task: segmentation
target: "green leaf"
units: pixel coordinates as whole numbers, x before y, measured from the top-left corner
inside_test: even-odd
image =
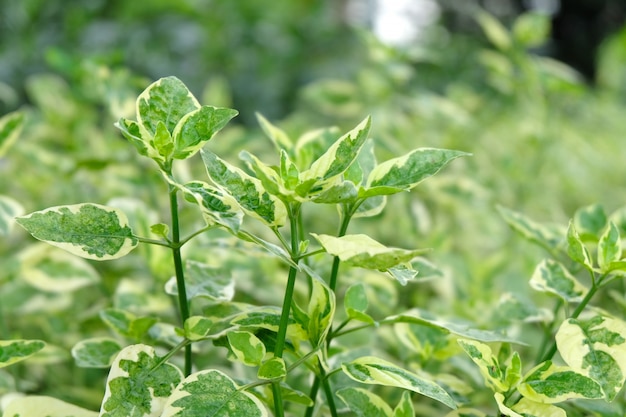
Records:
[[[209,176],[213,182],[230,194],[238,203],[245,213],[260,220],[270,227],[279,227],[285,224],[287,217],[287,211],[283,202],[265,190],[260,180],[250,176],[240,169],[231,165],[219,158],[214,154],[203,148],[201,154]]]
[[[621,246],[621,242],[619,230],[611,220],[606,230],[602,235],[598,244],[598,264],[602,272],[605,273],[610,271],[612,265],[620,260],[622,251]]]
[[[25,340],[17,339],[15,340],[0,340],[0,368],[2,368],[23,360],[33,355],[43,349],[46,345],[43,341],[35,340]]]
[[[122,350],[122,346],[115,340],[110,338],[100,337],[83,340],[74,345],[71,352],[77,366],[87,368],[109,368],[117,354]]]
[[[267,137],[272,141],[275,146],[277,150],[287,149],[291,149],[292,145],[292,141],[284,131],[271,123],[263,116],[259,113],[255,113],[260,126]]]
[[[361,388],[348,387],[337,390],[337,395],[348,407],[353,413],[360,417],[395,417],[391,408],[381,397],[366,390]]]
[[[402,285],[406,285],[411,280],[415,279],[418,274],[418,271],[414,270],[411,264],[407,262],[408,263],[398,265],[390,268],[387,271],[390,275]]]
[[[98,417],[98,412],[87,410],[52,397],[44,396],[24,396],[11,401],[4,410],[3,417],[94,417]]]
[[[495,18],[492,15],[485,12],[479,12],[476,17],[478,22],[489,41],[498,49],[502,51],[506,51],[510,49],[512,45],[512,41],[510,35],[505,27]]]
[[[464,156],[472,155],[461,151],[430,148],[420,148],[410,152],[403,156],[391,159],[376,166],[370,173],[366,183],[366,191],[360,197],[369,197],[377,195],[387,195],[410,190],[426,179],[438,173],[442,168],[455,159]]]
[[[233,331],[226,334],[232,351],[239,361],[248,366],[259,366],[262,362],[266,354],[266,350],[264,344],[252,333],[245,331]]]
[[[445,390],[435,383],[420,377],[387,361],[371,356],[365,356],[350,362],[342,364],[342,371],[352,379],[359,382],[367,384],[372,384],[396,387],[406,389],[428,397],[440,402],[451,408],[455,409],[456,405],[454,401]]]
[[[455,410],[445,415],[445,417],[489,417],[485,413],[479,410],[468,408],[462,408]]]
[[[300,174],[299,170],[294,162],[290,159],[289,155],[286,151],[281,149],[280,154],[280,162],[279,173],[283,183],[288,190],[295,190],[300,183]]]
[[[202,106],[202,107],[189,113],[185,114],[177,124],[172,134],[174,143],[173,157],[176,159],[186,159],[192,156],[219,131],[226,126],[229,121],[239,113],[236,110],[227,108],[218,108],[210,106]]]
[[[261,365],[258,371],[258,378],[265,380],[277,380],[286,378],[287,372],[286,365],[283,359],[278,357],[273,357],[265,362]]]
[[[4,157],[9,149],[15,142],[18,138],[24,124],[24,114],[20,112],[14,112],[3,115],[0,119],[0,158]]]
[[[186,338],[192,341],[196,341],[205,339],[211,336],[210,332],[212,328],[215,323],[212,319],[200,316],[191,316],[185,321],[184,326],[184,333]]]
[[[265,190],[269,193],[275,196],[282,196],[286,198],[292,198],[293,193],[287,190],[279,173],[274,168],[267,165],[254,155],[244,150],[239,153],[239,156],[242,161],[246,162],[249,168],[254,172],[256,177],[260,180]]]
[[[379,196],[368,197],[360,204],[352,218],[369,217],[375,216],[381,213],[385,207],[387,202],[387,197],[384,195],[377,195]],[[358,192],[361,193],[361,191]]]
[[[573,223],[577,232],[579,233],[581,240],[597,242],[602,232],[605,228],[607,223],[607,216],[602,206],[598,204],[594,204],[578,209],[574,215]]]
[[[368,306],[368,302],[365,287],[362,283],[354,283],[346,291],[344,298],[344,306],[346,314],[349,318],[367,323],[374,324],[375,322],[373,318],[366,313]]]
[[[358,195],[358,191],[352,182],[348,181],[342,181],[323,189],[321,193],[311,196],[313,202],[320,204],[335,204],[355,201]]]
[[[514,417],[527,417],[525,416],[521,415],[505,405],[505,399],[503,394],[499,392],[495,392],[497,393],[494,393],[494,397],[496,400],[501,416]]]
[[[604,397],[600,385],[592,379],[574,371],[571,367],[554,365],[551,361],[547,361],[530,370],[524,378],[522,382],[518,387],[519,392],[525,397],[533,401],[541,403],[556,403],[576,398],[598,399]]]
[[[177,367],[168,363],[162,363],[152,347],[145,345],[139,344],[126,347],[116,357],[109,373],[106,384],[106,388],[99,417],[144,417],[160,416],[165,404],[174,392],[174,388],[181,382],[183,375]]]
[[[589,289],[584,286],[559,262],[549,259],[545,259],[536,267],[530,281],[530,286],[537,291],[545,292],[557,295],[567,302],[580,302]]]
[[[568,254],[570,258],[576,262],[581,264],[591,271],[593,266],[590,255],[587,249],[584,245],[575,228],[573,221],[570,221],[567,233],[568,249]]]
[[[599,383],[607,400],[612,401],[622,388],[626,379],[626,323],[618,319],[600,316],[596,316],[588,320],[569,319],[562,323],[555,336],[559,352],[564,361],[574,370],[594,380]]]
[[[314,161],[320,158],[336,141],[336,139],[341,133],[339,129],[334,127],[309,131],[300,136],[296,143],[294,151],[295,156],[294,158],[298,168],[301,172],[311,167]],[[310,180],[315,182],[315,179]]]
[[[534,243],[550,251],[555,249],[559,246],[562,239],[560,231],[556,231],[542,224],[536,222],[522,214],[498,205],[497,209],[509,226],[530,242]]]
[[[417,256],[429,251],[424,249],[410,250],[389,247],[385,246],[366,235],[362,234],[352,235],[347,235],[340,237],[336,237],[328,235],[319,235],[311,233],[320,243],[327,253],[334,256],[338,256],[341,261],[353,266],[384,271],[395,266],[409,261]]]
[[[281,313],[280,308],[269,307],[257,307],[234,316],[230,322],[233,325],[239,326],[242,329],[250,330],[263,329],[269,330],[273,332],[278,332],[280,323]],[[294,319],[290,317],[287,328],[287,337],[291,339],[303,340],[307,340],[307,332]]]
[[[12,228],[14,223],[15,217],[22,215],[25,212],[21,204],[15,200],[7,196],[0,195],[0,236],[8,236]]]
[[[260,401],[254,396],[240,389],[233,380],[223,373],[217,370],[204,370],[191,375],[181,382],[168,400],[161,417],[176,417],[191,416],[214,417],[267,417],[268,413]]]
[[[524,13],[515,20],[512,30],[513,37],[518,44],[525,48],[531,48],[540,46],[547,41],[550,33],[550,28],[551,24],[549,16],[540,13],[532,12]]]
[[[90,203],[53,207],[17,218],[17,222],[36,238],[50,244],[82,257],[95,260],[107,260],[119,258],[127,254],[136,247],[138,243],[129,226],[125,214],[118,209]]]
[[[234,295],[235,282],[232,276],[232,272],[224,268],[216,268],[206,264],[191,260],[187,260],[185,264],[185,287],[188,300],[198,297],[202,297],[217,301],[231,301]],[[176,281],[176,277],[172,277],[165,285],[165,289],[166,293],[174,296],[178,295],[178,289]]]
[[[136,149],[140,155],[146,156],[160,163],[165,161],[154,147],[152,135],[136,122],[121,117],[115,125],[120,130],[122,134]]]
[[[289,254],[281,247],[266,241],[250,233],[243,231],[239,231],[236,236],[240,239],[246,241],[251,242],[259,246],[268,252],[274,255],[284,263],[289,266],[295,268],[299,270],[300,269],[299,265],[294,262],[291,258]]]
[[[148,331],[152,325],[156,323],[157,319],[150,317],[137,317],[131,313],[120,309],[108,308],[100,312],[101,319],[113,330],[122,336],[136,340],[140,340]]]
[[[174,149],[174,145],[171,133],[166,126],[162,121],[158,121],[156,125],[156,130],[154,134],[153,140],[151,144],[159,155],[159,160],[168,163],[172,160]]]
[[[150,232],[164,239],[168,239],[169,231],[169,226],[166,224],[162,223],[158,223],[150,226]]]
[[[506,379],[504,370],[496,356],[493,353],[491,347],[483,343],[474,340],[460,339],[457,341],[461,347],[478,367],[486,385],[495,392],[507,392],[511,387],[510,383]]]
[[[312,290],[308,306],[307,313],[309,320],[307,332],[309,341],[314,348],[325,342],[327,335],[331,328],[336,306],[335,294],[319,276],[306,265],[301,265],[305,272],[311,277],[312,285]]]
[[[302,392],[294,389],[291,387],[281,382],[280,386],[282,394],[283,401],[287,401],[303,405],[307,407],[312,407],[314,404],[313,400],[308,396]],[[258,376],[261,378],[261,375]]]
[[[101,280],[97,271],[86,261],[49,245],[38,243],[29,247],[18,254],[18,259],[20,263],[20,277],[37,289],[48,292],[61,293],[72,292],[84,287],[96,284]]]
[[[184,193],[186,200],[197,204],[200,208],[205,221],[208,226],[218,225],[224,227],[232,233],[236,234],[240,229],[243,218],[243,213],[239,207],[236,200],[227,193],[206,183],[199,181],[192,181],[181,187]]]
[[[394,410],[393,417],[415,417],[415,412],[414,407],[411,398],[411,396],[408,391],[403,392],[403,393],[400,401]]]
[[[533,401],[527,398],[522,398],[511,409],[524,417],[567,417],[565,410],[550,404],[546,404]]]

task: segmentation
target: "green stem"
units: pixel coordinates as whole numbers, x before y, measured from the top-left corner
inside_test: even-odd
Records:
[[[345,236],[349,224],[352,217],[353,210],[349,211],[345,206],[342,206],[341,218],[341,222],[337,237],[341,237]],[[335,256],[333,260],[329,282],[330,289],[334,292],[336,288],[337,283],[337,279],[340,261],[339,257]]]
[[[311,387],[311,389],[308,397],[312,399],[314,403],[318,393],[321,382],[321,378],[318,376],[316,376]],[[314,405],[309,406],[307,409],[304,417],[312,417],[314,410]]]
[[[328,406],[330,410],[331,417],[337,417],[337,412],[335,403],[334,398],[334,394],[330,385],[329,379],[327,377],[322,367],[320,365],[320,376],[322,379],[322,384],[325,394]]]
[[[133,237],[139,241],[139,242],[143,243],[171,248],[172,246],[171,242],[169,242],[161,240],[146,238],[134,235]]]
[[[171,248],[174,262],[176,280],[177,284],[179,306],[181,318],[183,324],[190,317],[189,306],[187,298],[182,258],[180,248],[180,232],[178,214],[177,189],[170,184],[169,187],[171,218],[172,244]],[[190,376],[192,367],[191,344],[185,346],[184,357],[184,376]]]
[[[543,328],[543,333],[544,333],[542,342],[536,358],[536,363],[541,363],[540,359],[543,357],[545,351],[548,344],[552,338],[553,331],[555,326],[555,320],[550,325],[546,325],[542,326]],[[552,313],[553,317],[557,317],[559,311],[563,305],[563,300],[559,298],[560,299],[556,302]]]

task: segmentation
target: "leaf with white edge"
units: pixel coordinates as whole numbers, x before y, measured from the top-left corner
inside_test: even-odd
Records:
[[[433,381],[424,379],[417,375],[397,366],[390,362],[371,356],[365,356],[341,365],[343,372],[354,380],[363,383],[396,387],[406,389],[428,397],[440,402],[453,409],[457,408],[455,402],[445,390]]]
[[[388,273],[403,286],[407,284],[411,280],[415,279],[419,272],[412,268],[411,264],[407,262],[407,263],[395,266],[387,270]]]
[[[320,235],[312,233],[311,235],[317,239],[327,253],[334,256],[338,256],[341,261],[353,266],[384,271],[395,266],[409,261],[417,256],[429,251],[429,249],[408,250],[390,247],[384,245],[364,234],[348,235],[337,237],[321,234]]]
[[[300,183],[300,174],[299,170],[296,165],[291,159],[286,151],[281,149],[280,154],[280,162],[279,173],[282,180],[285,186],[289,190],[295,190]]]
[[[605,228],[607,224],[607,216],[603,207],[599,204],[594,204],[577,209],[572,220],[576,230],[583,241],[588,241],[597,242],[602,232]]]
[[[287,373],[286,365],[283,359],[278,357],[273,357],[262,364],[259,368],[257,375],[259,379],[268,380],[274,380],[272,381],[283,379],[286,377]]]
[[[343,179],[350,181],[356,185],[362,185],[367,179],[367,178],[376,165],[376,158],[374,152],[374,143],[372,139],[367,139],[362,148],[357,158],[343,174]]]
[[[184,326],[184,332],[186,338],[192,341],[196,341],[205,339],[209,337],[209,333],[215,322],[214,320],[205,317],[199,316],[191,316],[185,321]]]
[[[313,202],[320,204],[335,204],[355,201],[358,195],[357,189],[353,183],[349,181],[342,181],[323,189],[321,193],[311,196]]]
[[[505,398],[503,394],[499,392],[494,393],[494,395],[496,402],[497,402],[498,408],[502,416],[513,417],[527,417],[522,415],[521,415],[505,405]]]
[[[519,402],[512,407],[512,410],[520,414],[525,417],[567,417],[566,411],[551,404],[546,404],[533,401],[527,398],[521,398]]]
[[[611,220],[606,230],[602,235],[598,244],[598,265],[603,273],[610,271],[611,265],[620,260],[622,251],[621,246],[621,242],[619,230]]]
[[[317,129],[306,132],[297,139],[294,150],[294,161],[301,172],[307,169],[329,149],[332,144],[336,142],[336,138],[341,135],[341,131],[336,127]],[[316,182],[315,178],[309,181]]]
[[[46,345],[43,341],[35,340],[26,340],[16,339],[14,340],[0,340],[0,368],[2,368],[23,360],[33,355],[43,349]]]
[[[8,150],[18,138],[22,129],[24,122],[24,114],[20,112],[12,112],[0,117],[0,159],[6,154]]]
[[[302,392],[294,389],[291,387],[281,382],[280,386],[282,394],[283,401],[287,401],[303,405],[307,407],[313,407],[314,403],[310,397]]]
[[[223,373],[217,370],[205,370],[192,374],[180,383],[168,400],[161,417],[178,417],[191,416],[214,417],[233,417],[237,416],[254,417],[268,417],[267,411],[261,402],[253,395],[242,390],[233,380]]]
[[[257,120],[262,129],[265,134],[273,143],[278,150],[287,149],[291,149],[292,145],[292,141],[284,131],[271,123],[263,116],[259,113],[256,113]]]
[[[387,197],[383,195],[366,198],[359,206],[356,211],[352,218],[357,218],[370,217],[375,216],[381,213],[385,207],[387,202]],[[358,192],[361,193],[361,191]]]
[[[239,328],[248,330],[265,329],[274,332],[278,332],[281,316],[281,309],[272,307],[258,307],[236,315],[230,322],[232,325],[239,326]],[[298,323],[294,319],[290,317],[287,328],[287,338],[294,340],[307,340],[307,331]]]
[[[562,238],[562,232],[546,225],[539,223],[520,213],[501,206],[497,206],[497,210],[509,226],[527,240],[540,246],[550,251],[556,248],[561,244]]]
[[[472,155],[465,152],[452,150],[429,148],[420,148],[410,152],[406,155],[388,160],[376,166],[370,173],[366,183],[365,192],[360,196],[365,197],[369,197],[377,195],[387,195],[410,190],[426,179],[436,174],[444,167],[453,160],[463,156],[467,156]]]
[[[17,218],[17,222],[36,238],[50,244],[61,248],[84,258],[96,260],[108,260],[123,257],[137,246],[138,240],[134,237],[125,214],[118,209],[91,203],[52,207]]]
[[[188,300],[198,297],[202,297],[217,301],[230,301],[234,297],[235,287],[235,283],[232,275],[232,271],[224,268],[218,268],[192,260],[187,260],[185,264],[185,287]],[[176,281],[176,277],[172,277],[165,285],[165,289],[166,293],[174,296],[178,295],[178,289]]]
[[[354,283],[346,291],[344,298],[344,306],[347,316],[352,319],[371,324],[375,323],[374,319],[366,313],[368,306],[368,302],[365,287],[362,283]]]
[[[44,396],[25,396],[11,400],[4,410],[3,417],[94,417],[98,417],[98,412],[85,409],[52,397]]]
[[[162,121],[158,121],[156,125],[156,130],[154,134],[153,140],[151,144],[155,149],[160,157],[159,160],[168,163],[172,160],[174,149],[174,145],[171,133],[166,126]]]
[[[589,290],[583,285],[560,263],[551,259],[544,259],[535,269],[530,281],[530,286],[534,289],[538,291],[554,294],[560,297],[565,301],[570,302],[580,302],[584,296]]]
[[[81,288],[96,284],[101,280],[97,271],[87,261],[54,247],[43,243],[37,243],[20,252],[17,257],[20,262],[20,277],[37,289],[48,292],[63,293],[75,291]]]
[[[367,117],[353,129],[342,136],[329,147],[326,152],[311,164],[310,168],[301,173],[301,178],[303,182],[310,180],[315,180],[319,186],[324,187],[329,181],[338,176],[348,169],[357,157],[368,136],[371,125],[371,118]]]
[[[596,316],[587,320],[569,319],[562,323],[555,337],[560,355],[563,359],[573,370],[591,378],[600,384],[607,400],[612,401],[621,390],[626,380],[626,325],[624,321],[615,318]]]
[[[302,267],[307,274],[311,277],[312,286],[312,290],[308,306],[307,313],[309,320],[307,332],[309,341],[313,347],[317,347],[324,342],[331,327],[336,308],[335,294],[319,276],[307,266],[303,264]]]
[[[154,147],[153,140],[151,134],[147,131],[135,121],[122,118],[121,117],[115,125],[121,132],[124,137],[134,146],[140,155],[146,156],[158,162],[164,162],[158,152]]]
[[[403,392],[403,393],[400,401],[396,407],[393,412],[393,417],[415,417],[415,412],[412,400],[411,401],[411,396],[408,391]]]
[[[447,417],[489,417],[485,413],[479,410],[474,409],[470,408],[461,408],[456,410],[454,410],[444,416]]]
[[[206,183],[199,181],[193,181],[185,184],[182,188],[186,200],[197,204],[200,208],[205,221],[209,226],[218,225],[224,227],[233,233],[238,233],[243,219],[243,214],[237,202],[233,197],[221,190]]]
[[[21,204],[15,200],[7,196],[0,195],[0,236],[8,236],[11,231],[13,225],[16,217],[21,215],[25,212]]]
[[[110,338],[101,337],[82,340],[72,347],[71,353],[78,367],[91,368],[106,368],[110,367],[116,355],[122,350],[122,346],[115,340]]]
[[[104,310],[100,311],[100,318],[113,330],[123,336],[136,340],[140,340],[149,330],[152,325],[156,323],[156,319],[152,317],[138,317],[131,313],[120,309],[109,308]]]
[[[281,247],[266,241],[250,233],[244,231],[240,231],[235,235],[240,239],[246,241],[251,242],[256,244],[275,256],[287,265],[291,267],[295,268],[299,270],[300,266],[293,261],[288,253]]]
[[[186,115],[200,108],[200,105],[197,100],[188,89],[182,81],[175,77],[171,76],[157,80],[145,89],[138,97],[136,103],[137,122],[152,135],[156,133],[158,123],[163,123],[168,132],[172,134],[179,121]]]
[[[593,266],[590,255],[588,250],[583,243],[577,232],[575,227],[573,221],[570,220],[567,232],[567,239],[568,245],[567,252],[570,258],[576,262],[584,266],[587,270],[591,271]]]
[[[353,413],[360,417],[394,417],[391,407],[379,396],[371,392],[361,388],[347,387],[349,388],[343,388],[337,391],[337,395],[348,407]]]
[[[511,388],[510,384],[506,381],[504,372],[497,358],[493,353],[491,347],[485,344],[473,340],[459,339],[458,342],[461,347],[478,367],[481,374],[487,386],[496,392],[506,392]]]
[[[491,342],[506,342],[525,345],[523,341],[518,340],[496,331],[485,330],[473,328],[464,322],[456,322],[438,317],[428,311],[415,308],[401,314],[390,316],[379,322],[387,324],[396,323],[411,323],[438,328],[446,332],[454,334],[461,337],[488,343]]]
[[[186,159],[194,155],[208,141],[218,132],[234,117],[239,113],[236,110],[227,108],[220,108],[209,106],[204,106],[183,116],[176,126],[172,135],[174,143],[173,157],[176,159]]]
[[[603,393],[599,384],[592,379],[588,377],[576,372],[571,367],[554,365],[551,361],[546,361],[535,367],[528,372],[521,383],[518,387],[519,392],[525,397],[535,402],[542,403],[556,403],[572,399],[579,398],[596,399],[603,398]]]
[[[226,335],[232,351],[238,360],[245,365],[250,366],[259,366],[262,362],[266,354],[266,350],[264,344],[252,333],[245,331],[232,331]]]
[[[291,197],[293,193],[287,190],[279,173],[274,168],[267,165],[254,155],[244,150],[239,153],[239,158],[247,164],[249,168],[261,182],[265,190],[272,195],[277,196]]]
[[[287,217],[287,211],[284,203],[264,189],[261,181],[247,174],[240,169],[229,164],[204,148],[201,153],[208,174],[212,181],[231,195],[238,203],[245,213],[263,222],[270,227],[279,227],[285,224]]]
[[[183,378],[182,372],[175,366],[166,362],[164,364],[151,346],[138,344],[126,347],[115,358],[107,379],[105,393],[103,398],[99,417],[157,417],[161,415],[166,402],[171,398],[175,388]]]

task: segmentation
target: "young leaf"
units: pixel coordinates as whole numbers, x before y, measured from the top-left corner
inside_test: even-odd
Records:
[[[212,328],[215,323],[215,321],[209,318],[201,316],[191,316],[185,321],[184,326],[184,333],[186,338],[192,341],[196,341],[205,339],[210,337]]]
[[[512,411],[519,413],[524,417],[567,417],[566,411],[551,404],[547,404],[533,401],[527,398],[522,398],[519,402],[512,407]]]
[[[101,337],[103,338],[93,338],[80,341],[72,347],[71,353],[75,361],[77,366],[87,368],[106,368],[110,367],[116,355],[122,350],[122,346],[114,339]]]
[[[416,250],[408,250],[389,247],[385,246],[366,235],[362,234],[354,235],[346,235],[342,237],[336,237],[328,235],[319,235],[311,233],[320,243],[327,253],[334,256],[338,256],[341,261],[353,266],[369,269],[374,269],[383,271],[395,266],[409,261],[417,256],[429,251],[424,249]]]
[[[361,388],[348,387],[337,390],[337,395],[348,407],[353,413],[360,417],[395,417],[391,408],[381,397]]]
[[[621,242],[619,230],[615,224],[610,220],[608,227],[601,237],[598,246],[598,264],[603,274],[611,270],[611,264],[619,261],[621,257]]]
[[[396,387],[406,389],[428,397],[440,402],[451,408],[455,409],[456,405],[454,401],[445,390],[435,383],[420,377],[387,361],[375,357],[365,356],[350,362],[342,364],[342,371],[352,379],[359,382],[367,384],[372,384]]]
[[[568,254],[572,260],[585,266],[588,270],[592,270],[592,266],[593,267],[590,255],[587,249],[584,245],[577,232],[574,225],[573,221],[570,221],[567,233],[568,249]]]
[[[483,343],[472,340],[459,339],[458,342],[462,348],[479,368],[481,374],[485,380],[485,384],[495,392],[506,392],[511,388],[510,384],[506,380],[503,368],[489,346]]]
[[[270,227],[279,227],[286,223],[287,211],[284,203],[264,189],[262,182],[258,179],[250,176],[240,169],[233,166],[224,161],[209,151],[202,149],[201,154],[209,176],[213,182],[233,196],[240,206],[247,214],[260,220]]]
[[[287,372],[286,365],[283,359],[278,357],[273,357],[262,364],[259,368],[257,375],[259,379],[270,380],[277,380],[286,378]]]
[[[593,379],[576,372],[569,367],[555,365],[550,361],[546,361],[529,371],[518,388],[519,392],[525,397],[533,401],[541,403],[556,403],[571,399],[578,398],[596,399],[604,397],[601,388]]]
[[[0,158],[4,157],[9,149],[18,138],[24,123],[24,114],[20,112],[12,112],[0,117]]]
[[[203,216],[208,226],[218,225],[224,227],[232,233],[236,234],[239,230],[243,219],[243,214],[234,198],[221,190],[206,183],[199,181],[192,181],[181,187],[184,193],[186,200],[197,204],[201,210]]]
[[[259,366],[262,362],[266,354],[266,350],[264,344],[252,333],[245,331],[233,331],[226,334],[232,351],[239,361],[248,366]]]
[[[560,297],[567,302],[580,302],[589,289],[584,286],[559,262],[549,259],[545,259],[536,267],[530,281],[530,286],[535,290],[554,294]]]
[[[188,300],[198,297],[203,297],[217,301],[229,301],[233,299],[235,283],[232,276],[232,272],[223,268],[217,268],[192,260],[187,260],[185,264],[185,286]],[[178,290],[175,277],[173,277],[165,285],[165,293],[176,296],[178,294]]]
[[[269,193],[275,196],[291,197],[292,193],[284,187],[283,180],[279,173],[274,168],[267,165],[254,155],[244,150],[239,153],[239,156],[242,161],[246,162],[249,168],[254,172],[256,176],[261,182],[265,190]]]
[[[309,320],[307,332],[309,341],[313,347],[317,347],[326,340],[326,336],[330,329],[335,312],[336,304],[334,293],[319,276],[306,265],[301,266],[311,278],[312,284],[312,291],[308,306],[307,313]]]
[[[256,113],[257,120],[263,131],[266,135],[273,143],[277,150],[291,149],[292,145],[291,139],[288,136],[284,131],[271,123],[263,116],[259,113]]]
[[[15,200],[7,196],[0,195],[0,237],[4,236],[8,236],[11,231],[14,221],[15,217],[22,215],[24,212],[22,205]]]
[[[376,166],[370,173],[366,183],[365,191],[360,197],[369,197],[377,195],[387,195],[410,190],[429,177],[438,173],[442,168],[455,159],[464,156],[469,156],[470,154],[464,152],[452,150],[428,148],[419,148],[403,156],[386,161]]]
[[[550,251],[557,248],[562,240],[561,233],[560,231],[556,231],[542,224],[536,222],[522,214],[500,206],[497,207],[500,214],[513,230],[517,232],[526,239]]]
[[[100,417],[126,417],[130,416],[147,417],[159,416],[162,411],[167,400],[171,397],[175,388],[183,378],[182,372],[176,367],[166,362],[162,363],[152,347],[145,345],[139,344],[126,347],[116,357],[107,378],[106,388],[100,411]]]
[[[234,117],[239,113],[236,110],[227,108],[218,108],[210,106],[204,106],[183,116],[176,126],[172,134],[173,140],[173,157],[176,159],[186,159],[194,155],[197,151],[229,122]]]
[[[13,340],[0,340],[0,368],[2,368],[23,360],[33,355],[41,350],[45,347],[45,343],[43,341],[35,340],[22,340],[17,339]]]
[[[259,400],[254,396],[240,389],[231,378],[217,370],[204,370],[191,375],[181,382],[166,403],[161,417],[205,416],[218,417],[268,417],[267,411]]]
[[[560,355],[563,359],[573,370],[591,378],[599,383],[607,400],[612,401],[622,388],[626,379],[626,323],[617,319],[600,316],[596,316],[588,320],[569,319],[562,323],[555,336]]]
[[[37,239],[41,240],[84,258],[96,260],[108,260],[123,257],[136,247],[138,243],[128,224],[128,220],[123,212],[117,209],[96,204],[85,203],[81,204],[53,207],[17,218],[17,222]]]
[[[505,398],[503,394],[499,392],[495,392],[497,393],[494,393],[494,397],[497,403],[501,416],[514,417],[527,417],[520,414],[516,412],[510,408],[505,405]]]
[[[403,392],[403,393],[400,401],[394,410],[393,417],[415,417],[415,412],[413,404],[410,393],[407,391]]]
[[[18,417],[22,416],[27,417],[98,417],[98,412],[87,410],[52,397],[44,396],[25,396],[11,400],[4,410],[3,417]]]
[[[344,298],[344,306],[346,314],[349,318],[367,323],[373,324],[375,323],[374,319],[367,314],[366,311],[368,307],[368,301],[364,285],[361,283],[356,283],[347,288]]]
[[[125,337],[135,340],[139,340],[147,333],[150,328],[157,320],[151,317],[137,317],[131,313],[120,309],[108,308],[100,312],[100,317],[112,330]]]

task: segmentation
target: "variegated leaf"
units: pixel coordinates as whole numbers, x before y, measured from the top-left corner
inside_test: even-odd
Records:
[[[252,333],[245,331],[233,331],[226,334],[231,350],[240,362],[248,366],[259,366],[262,362],[266,354],[266,349],[263,343]]]
[[[593,266],[589,252],[582,241],[578,233],[575,228],[573,221],[570,221],[567,232],[567,236],[568,248],[567,252],[571,259],[580,264],[586,267],[588,270],[592,270]]]
[[[11,401],[5,409],[3,416],[8,417],[98,417],[98,412],[88,410],[52,397],[44,396],[24,396]]]
[[[309,319],[308,327],[307,331],[309,340],[313,347],[317,347],[326,340],[326,337],[330,329],[335,312],[336,307],[335,294],[317,274],[306,265],[302,265],[305,271],[311,278],[312,286],[312,290],[307,311],[307,315]]]
[[[602,235],[598,244],[598,251],[597,255],[598,259],[598,264],[602,272],[605,273],[611,270],[612,265],[616,262],[620,261],[622,252],[620,235],[619,230],[615,224],[610,220],[608,227]]]
[[[243,214],[237,202],[233,197],[221,190],[206,183],[199,181],[192,181],[181,187],[187,201],[196,203],[200,208],[203,216],[208,226],[216,225],[223,226],[234,234],[239,231],[243,218]]]
[[[229,122],[234,117],[239,113],[236,110],[227,108],[218,108],[210,106],[202,106],[202,107],[184,115],[177,124],[172,134],[173,140],[173,157],[176,159],[185,159],[194,155],[197,151]]]
[[[108,308],[100,312],[101,319],[113,330],[117,333],[125,337],[136,340],[140,340],[149,330],[152,325],[156,323],[156,319],[152,317],[138,317],[127,311],[114,308]]]
[[[537,266],[530,280],[530,286],[538,291],[551,293],[556,295],[568,302],[580,302],[589,289],[584,286],[560,263],[551,259],[545,259]]]
[[[551,250],[555,249],[561,244],[562,238],[562,232],[552,227],[539,223],[520,213],[498,205],[497,210],[510,227],[526,239],[546,249]]]
[[[224,268],[216,268],[206,264],[191,260],[187,260],[185,264],[185,287],[188,300],[198,297],[203,297],[217,301],[229,301],[233,299],[235,288],[235,283],[232,276],[232,272]],[[178,292],[176,277],[172,277],[165,285],[165,289],[166,293],[176,296]]]
[[[265,134],[273,143],[277,149],[291,149],[292,145],[292,142],[288,135],[281,129],[274,125],[270,122],[263,116],[259,113],[255,113],[260,126]]]
[[[123,348],[115,339],[101,337],[83,340],[79,342],[72,347],[71,353],[75,360],[76,366],[87,368],[108,368],[112,363],[115,357]]]
[[[484,379],[486,385],[491,388],[494,392],[506,392],[511,388],[511,384],[506,379],[505,372],[498,359],[493,353],[491,347],[486,344],[474,340],[459,339],[458,342],[461,347],[478,367],[480,372]]]
[[[14,223],[16,217],[21,215],[25,212],[21,204],[15,200],[7,196],[0,195],[0,236],[6,236],[10,233]]]
[[[400,401],[394,410],[393,417],[415,417],[415,412],[413,404],[410,393],[407,391],[403,392],[403,393]]]
[[[533,401],[527,398],[522,398],[519,402],[512,407],[512,410],[525,417],[567,417],[565,410],[551,404],[547,404]]]
[[[257,375],[259,379],[270,380],[274,381],[283,379],[287,376],[287,371],[285,361],[281,358],[277,357],[273,357],[263,363],[259,368]]]
[[[391,407],[379,396],[371,392],[361,388],[348,387],[337,390],[337,395],[348,407],[353,413],[360,417],[394,417]]]
[[[43,341],[37,340],[26,340],[17,339],[13,340],[0,340],[0,368],[2,368],[23,360],[42,350],[46,345]]]

